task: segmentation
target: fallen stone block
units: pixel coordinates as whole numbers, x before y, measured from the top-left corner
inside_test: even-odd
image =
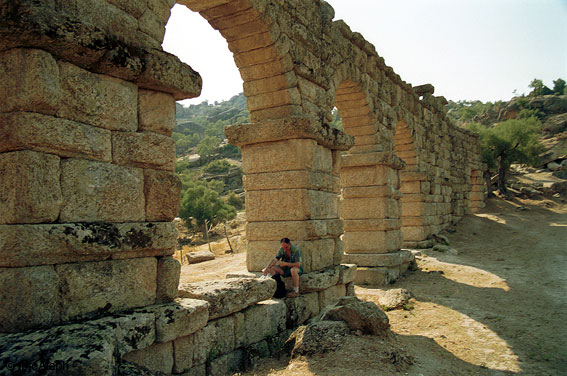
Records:
[[[345,322],[350,330],[354,331],[358,330],[365,334],[378,335],[385,335],[389,328],[389,321],[388,317],[375,303],[363,301],[353,296],[344,296],[334,305],[323,308],[318,318],[319,320],[336,321],[340,321]]]
[[[223,280],[181,284],[179,288],[179,297],[205,300],[210,303],[209,310],[210,319],[222,317],[242,310],[254,304],[264,300],[271,299],[276,289],[276,282],[270,278],[266,279],[257,279],[248,278],[244,279],[229,279]]]
[[[215,255],[211,252],[207,250],[203,250],[203,251],[190,252],[186,254],[186,258],[189,264],[194,264],[215,259]]]
[[[345,322],[339,321],[319,321],[309,325],[299,327],[289,338],[286,342],[285,347],[290,354],[291,352],[291,357],[295,358],[301,355],[310,355],[332,351],[335,351],[341,347],[344,341],[344,337],[349,333],[349,327]]]
[[[414,297],[412,293],[408,290],[399,288],[400,289],[382,290],[374,290],[378,297],[378,303],[383,309],[388,311],[402,308],[409,303],[409,300]]]

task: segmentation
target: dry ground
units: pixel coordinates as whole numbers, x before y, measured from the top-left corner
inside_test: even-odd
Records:
[[[506,375],[511,374],[534,375],[567,375],[567,205],[558,201],[505,200],[491,199],[487,207],[479,214],[467,217],[457,225],[456,232],[448,235],[452,247],[458,254],[423,251],[418,260],[419,270],[408,274],[391,287],[409,289],[416,297],[409,310],[388,311],[392,329],[392,337],[386,340],[370,336],[349,336],[341,348],[334,352],[290,361],[287,357],[264,359],[249,375]],[[245,269],[243,253],[223,256],[209,262],[183,267],[182,281],[223,278],[226,272]],[[355,291],[360,298],[376,302],[376,288],[358,286]]]

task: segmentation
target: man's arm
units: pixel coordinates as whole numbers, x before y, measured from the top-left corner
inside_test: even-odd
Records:
[[[273,258],[270,262],[262,271],[263,275],[267,275],[269,269],[279,261],[277,258]]]

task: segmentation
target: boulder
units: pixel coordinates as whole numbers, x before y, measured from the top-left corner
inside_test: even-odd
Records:
[[[378,302],[380,306],[383,309],[387,311],[391,310],[400,309],[409,303],[409,299],[413,298],[413,294],[409,291],[405,289],[399,288],[398,289],[384,290],[376,290],[378,297]]]
[[[354,331],[359,330],[364,334],[379,335],[384,335],[388,332],[389,326],[389,320],[387,316],[375,303],[363,301],[353,296],[347,296],[340,298],[335,305],[325,307],[318,317],[319,320],[328,321],[344,321],[350,330]]]
[[[187,253],[186,256],[187,260],[189,264],[194,264],[215,259],[215,255],[211,252],[208,250],[202,250],[204,251],[199,251]]]
[[[339,321],[317,321],[306,326],[302,326],[293,332],[285,344],[285,349],[290,353],[292,358],[302,355],[312,355],[318,353],[322,353],[339,349],[342,345],[344,341],[344,337],[349,333],[349,327],[345,322]]]
[[[549,169],[551,171],[559,171],[561,169],[561,165],[559,163],[553,162],[549,162],[547,165],[547,169]]]
[[[270,278],[265,279],[245,278],[240,279],[230,279],[181,284],[179,288],[179,297],[205,300],[210,303],[209,311],[210,319],[222,317],[242,310],[261,301],[271,299],[276,289],[276,281]]]

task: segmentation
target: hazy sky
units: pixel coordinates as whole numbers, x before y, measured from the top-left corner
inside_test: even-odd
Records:
[[[552,81],[560,77],[567,80],[567,0],[328,0],[335,10],[335,19],[344,19],[353,31],[358,31],[375,46],[377,51],[403,80],[415,86],[431,82],[436,88],[435,94],[452,100],[477,99],[484,101],[509,100],[516,89],[518,94],[530,92],[528,86],[532,79],[538,78],[551,88]],[[225,40],[197,13],[193,13],[183,6],[175,5],[168,23],[163,47],[199,72],[203,78],[203,90],[200,97],[182,103],[199,103],[207,98],[211,102],[225,100],[242,91],[242,81]]]

